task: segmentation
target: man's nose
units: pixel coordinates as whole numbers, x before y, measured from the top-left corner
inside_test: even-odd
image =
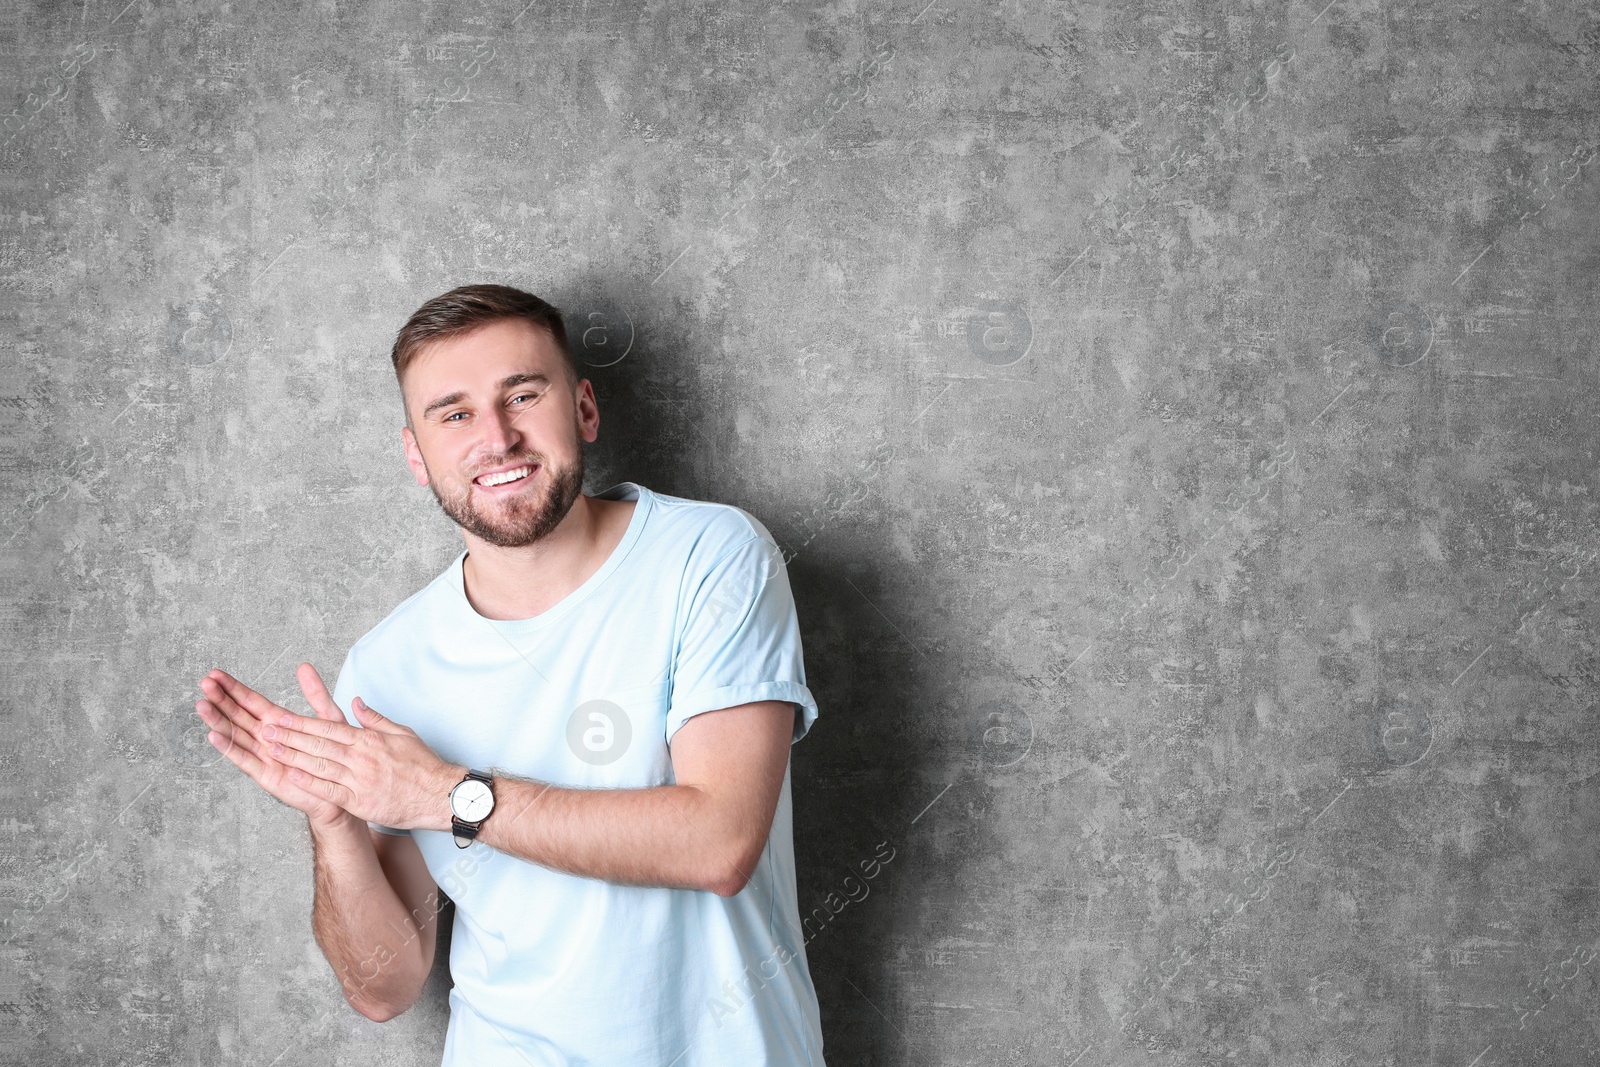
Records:
[[[514,424],[512,414],[501,408],[496,408],[481,421],[483,436],[482,443],[484,450],[499,455],[507,454],[513,451],[520,442],[521,436]]]

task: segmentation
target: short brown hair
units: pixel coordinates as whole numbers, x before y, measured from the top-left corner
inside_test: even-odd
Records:
[[[397,380],[403,380],[404,372],[426,346],[437,341],[461,335],[493,322],[508,319],[522,319],[548,332],[556,343],[574,386],[582,377],[567,345],[567,336],[560,309],[534,295],[510,286],[495,284],[474,284],[459,287],[428,300],[414,312],[400,330],[393,345],[391,356]]]

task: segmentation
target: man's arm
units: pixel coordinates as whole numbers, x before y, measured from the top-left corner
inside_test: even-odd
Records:
[[[414,840],[369,829],[365,822],[295,783],[298,773],[272,756],[262,738],[266,723],[291,713],[219,669],[202,678],[201,687],[207,698],[196,703],[197,711],[213,732],[207,736],[226,757],[276,798],[307,815],[313,842],[315,883],[312,931],[338,977],[350,1006],[370,1018],[383,1022],[406,1010],[420,994],[433,962],[439,896]],[[312,665],[302,662],[296,673],[318,721],[345,728],[343,717]]]
[[[796,705],[788,700],[759,701],[693,715],[674,733],[670,751],[676,779],[674,785],[635,789],[572,789],[496,774],[496,806],[478,835],[484,844],[525,860],[586,877],[627,884],[708,890],[729,897],[743,890],[766,844],[793,737]],[[451,831],[448,794],[468,770],[448,763],[433,753],[413,730],[385,718],[355,696],[350,706],[363,727],[285,712],[260,730],[269,755],[288,768],[291,781],[361,819],[397,828]]]
[[[762,701],[694,715],[673,734],[670,751],[676,784],[642,789],[570,789],[494,773],[495,806],[476,839],[518,858],[582,876],[626,884],[705,890],[727,897],[739,893],[750,879],[766,845],[786,769],[794,727],[795,705],[787,701]]]
[[[315,877],[312,932],[339,979],[346,998],[354,1009],[374,1021],[385,1022],[406,1011],[419,997],[434,963],[439,893],[412,837],[386,834],[370,829],[363,820],[348,816],[333,823],[312,823]]]

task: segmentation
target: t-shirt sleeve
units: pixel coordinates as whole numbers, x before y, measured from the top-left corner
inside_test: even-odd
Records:
[[[817,705],[806,684],[798,620],[781,550],[775,543],[758,533],[721,557],[697,585],[683,614],[673,666],[672,695],[666,721],[667,741],[691,716],[758,701],[783,700],[797,705],[791,744],[805,735],[817,717]]]
[[[361,729],[361,725],[355,716],[351,706],[351,701],[354,696],[361,695],[365,701],[369,695],[362,690],[363,682],[354,661],[354,652],[352,648],[347,654],[341,667],[331,696],[350,725]],[[368,821],[367,826],[386,834],[401,836],[410,836],[409,829],[398,829]]]

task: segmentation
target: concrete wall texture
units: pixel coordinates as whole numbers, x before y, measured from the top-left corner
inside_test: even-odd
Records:
[[[437,1064],[447,1016],[444,955],[421,1005],[385,1026],[354,1014],[312,939],[306,823],[217,756],[193,712],[201,674],[219,666],[302,711],[293,665],[308,658],[331,680],[348,646],[461,550],[459,534],[404,468],[388,343],[421,300],[472,280],[517,283],[563,307],[602,404],[589,491],[623,481],[747,508],[786,546],[820,722],[792,752],[799,890],[831,1064],[1580,1064],[1600,1051],[1595,533],[1600,22],[1591,6],[1526,3],[979,3],[974,0],[666,5],[604,2],[214,4],[87,0],[13,5],[4,26],[3,214],[6,621],[3,1013],[8,1062],[35,1064]]]

